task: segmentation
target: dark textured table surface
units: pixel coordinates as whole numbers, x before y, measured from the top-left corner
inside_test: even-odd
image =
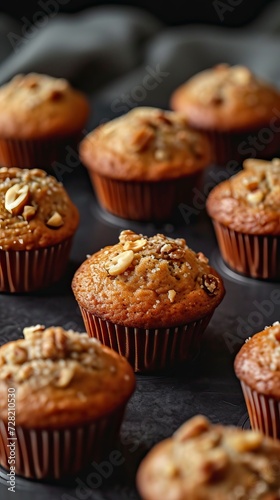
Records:
[[[226,290],[226,296],[216,311],[204,335],[201,351],[191,363],[171,372],[154,375],[137,375],[137,389],[128,406],[119,441],[113,450],[119,450],[118,458],[112,466],[112,455],[101,466],[91,465],[76,478],[55,484],[31,481],[16,477],[16,493],[8,492],[7,477],[4,470],[0,469],[0,500],[29,500],[107,500],[111,499],[132,500],[139,498],[135,488],[135,474],[140,461],[151,447],[160,440],[171,435],[182,422],[200,412],[210,418],[214,423],[233,424],[241,427],[248,426],[247,414],[239,383],[233,372],[233,359],[246,338],[279,318],[276,305],[270,298],[272,291],[279,288],[279,284],[264,282],[242,277],[231,271],[221,261],[211,223],[206,214],[202,203],[199,212],[189,218],[178,209],[175,225],[170,223],[159,227],[149,224],[133,223],[106,215],[97,206],[86,171],[81,165],[63,174],[63,183],[80,210],[81,222],[75,240],[67,273],[61,282],[50,288],[30,295],[14,295],[0,294],[0,343],[19,338],[22,334],[23,327],[34,324],[57,325],[84,331],[83,322],[71,290],[71,280],[74,272],[87,255],[108,244],[115,244],[121,229],[130,228],[148,235],[159,232],[172,236],[184,237],[192,249],[205,252],[211,263],[222,275]],[[215,171],[214,167],[209,167],[208,173]]]

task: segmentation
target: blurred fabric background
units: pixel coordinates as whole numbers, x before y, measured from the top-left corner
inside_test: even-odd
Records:
[[[91,99],[93,112],[90,126],[96,125],[95,116],[104,121],[124,113],[135,106],[150,105],[168,108],[170,95],[173,89],[195,73],[218,63],[245,64],[261,77],[280,85],[279,51],[280,47],[280,1],[213,0],[202,2],[198,0],[184,3],[171,1],[165,9],[161,3],[149,2],[123,4],[104,4],[86,0],[41,0],[18,3],[11,0],[1,5],[0,22],[0,84],[5,83],[17,73],[39,72],[69,79],[73,85],[87,92]]]

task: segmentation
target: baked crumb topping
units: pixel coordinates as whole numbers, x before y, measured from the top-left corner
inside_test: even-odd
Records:
[[[101,345],[95,338],[89,338],[86,333],[80,334],[71,330],[67,331],[60,327],[52,327],[46,328],[42,325],[35,325],[37,326],[28,327],[23,330],[24,338],[2,346],[0,349],[0,380],[4,380],[10,383],[21,384],[27,382],[32,385],[42,387],[46,386],[50,384],[57,387],[67,387],[71,382],[75,375],[83,370],[90,373],[97,370],[101,370],[105,367],[106,361]],[[113,362],[111,367],[115,368]]]

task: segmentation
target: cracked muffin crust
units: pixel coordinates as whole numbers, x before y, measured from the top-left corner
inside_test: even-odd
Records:
[[[90,313],[114,323],[131,327],[146,328],[172,327],[195,321],[213,312],[223,298],[225,293],[222,280],[216,271],[209,265],[208,260],[202,253],[196,253],[188,247],[184,239],[180,238],[173,239],[160,234],[151,237],[147,237],[129,230],[120,232],[119,242],[115,245],[106,247],[89,257],[76,272],[72,282],[73,291],[79,305],[87,309]]]
[[[212,157],[211,143],[204,133],[193,130],[184,117],[176,113],[152,107],[140,107],[130,111],[124,115],[98,127],[85,137],[81,143],[79,149],[81,159],[87,169],[99,203],[105,210],[117,216],[131,220],[152,221],[166,221],[171,219],[176,213],[180,204],[193,199],[193,189],[200,186],[202,174],[211,161]]]
[[[245,431],[231,426],[213,425],[205,417],[198,415],[181,426],[172,437],[163,441],[155,446],[144,459],[140,465],[137,475],[137,486],[143,500],[188,500],[280,500],[280,444],[256,431]]]
[[[183,113],[194,128],[205,133],[211,142],[214,154],[212,162],[222,167],[226,165],[231,169],[239,164],[246,158],[255,157],[256,153],[260,158],[271,158],[276,155],[279,150],[280,111],[280,93],[277,88],[254,75],[247,66],[220,64],[195,75],[175,90],[171,96],[170,105],[175,111]],[[264,133],[269,135],[269,140],[262,139]]]
[[[140,107],[132,110],[120,117],[100,126],[89,134],[82,142],[80,146],[80,153],[82,161],[87,165],[89,169],[110,178],[128,181],[158,181],[183,177],[201,170],[209,164],[211,157],[210,144],[205,136],[201,133],[191,129],[185,117],[173,112],[150,107]]]
[[[35,429],[72,427],[76,425],[85,424],[106,416],[125,404],[135,389],[135,376],[130,366],[126,360],[110,349],[101,345],[97,340],[71,330],[67,331],[60,327],[45,327],[41,325],[24,328],[24,339],[7,343],[0,347],[0,416],[3,421],[7,423],[7,391],[10,386],[16,389],[16,425]]]
[[[249,68],[240,65],[232,66],[221,64],[203,71],[195,75],[173,92],[171,99],[171,106],[174,110],[182,112],[187,116],[190,124],[201,129],[212,129],[222,131],[239,131],[258,128],[267,125],[272,117],[276,118],[273,109],[280,110],[280,93],[275,87],[259,78],[251,72]]]
[[[38,169],[30,169],[10,168],[2,167],[0,171],[0,250],[30,250],[42,248],[57,244],[74,235],[79,222],[79,214],[77,209],[70,199],[63,186],[53,177]]]
[[[46,75],[34,73],[30,73],[26,75],[18,74],[12,80],[0,88],[0,136],[4,138],[25,139],[43,139],[52,137],[67,136],[81,131],[87,120],[89,113],[89,104],[84,94],[77,90],[72,88],[67,80],[60,78],[56,78]]]
[[[260,393],[275,397],[276,399],[280,400],[280,322],[275,322],[274,324],[257,333],[251,338],[248,339],[236,356],[234,366],[237,377],[248,385],[254,390]]]
[[[248,159],[243,162],[243,170],[229,179],[222,182],[212,190],[208,197],[206,205],[208,213],[211,217],[227,227],[243,233],[276,235],[280,234],[280,159],[274,158],[271,162],[257,159]]]
[[[280,185],[279,179],[280,161],[277,157],[270,162],[257,159],[248,159],[243,162],[244,170],[233,176],[228,180],[222,182],[211,191],[206,202],[207,212],[212,219],[219,247],[224,260],[233,270],[254,278],[277,280],[280,275]]]
[[[271,325],[247,340],[236,356],[234,364],[235,373],[241,384],[250,419],[252,428],[259,430],[264,434],[280,440],[280,323],[277,321]]]
[[[30,73],[26,75],[17,75],[8,83],[0,87],[0,165],[5,167],[40,168],[51,172],[53,168],[59,170],[57,163],[61,162],[64,166],[69,149],[76,151],[81,138],[82,132],[88,120],[90,109],[88,99],[84,94],[73,88],[65,79],[34,73]]]

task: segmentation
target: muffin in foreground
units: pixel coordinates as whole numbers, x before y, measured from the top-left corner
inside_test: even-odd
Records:
[[[227,180],[222,182],[211,191],[206,202],[206,206],[208,213],[212,219],[222,257],[231,268],[240,273],[255,278],[278,280],[280,276],[280,160],[276,158],[270,162],[256,159],[248,159],[243,162],[244,170]]]
[[[64,161],[67,153],[66,146],[76,148],[89,115],[89,104],[85,95],[72,87],[65,79],[52,77],[42,74],[30,73],[26,75],[17,75],[9,82],[0,88],[0,165],[10,167],[22,167],[29,168],[34,167],[50,169],[53,161]]]
[[[244,431],[236,427],[218,424],[214,425],[205,417],[201,415],[197,415],[185,423],[169,438],[157,444],[146,456],[140,464],[136,477],[138,489],[143,500],[187,500],[280,500],[280,444],[258,432],[252,431]]]
[[[222,166],[230,160],[240,160],[249,157],[255,157],[257,153],[261,158],[272,158],[279,150],[280,96],[279,90],[268,82],[262,80],[252,73],[247,67],[238,65],[232,66],[221,64],[198,73],[175,90],[171,96],[171,108],[185,114],[191,126],[203,131],[209,136],[214,148],[214,162]]]
[[[65,271],[67,265],[73,238],[78,226],[79,220],[78,210],[69,197],[62,185],[53,177],[38,169],[30,169],[10,168],[2,167],[0,171],[0,292],[26,292],[45,287],[59,280]]]
[[[95,339],[90,339],[87,335],[65,330],[60,327],[46,327],[38,325],[24,329],[24,338],[1,346],[0,354],[0,463],[4,468],[9,469],[9,449],[6,444],[13,442],[15,447],[16,474],[29,478],[44,479],[42,478],[57,479],[77,473],[86,465],[105,456],[112,449],[122,421],[126,405],[135,388],[135,376],[128,362],[113,351],[102,345]],[[12,419],[11,407],[8,402],[14,394],[13,404],[16,409],[14,426],[10,423]]]
[[[192,130],[184,117],[172,112],[150,107],[140,107],[132,110],[120,117],[100,126],[89,134],[80,144],[80,156],[82,161],[87,168],[100,205],[105,209],[115,215],[132,220],[164,220],[172,218],[177,207],[182,202],[188,202],[193,195],[191,190],[199,184],[202,173],[211,160],[211,148],[208,140],[203,133]]]
[[[81,310],[86,330],[90,336],[96,337],[103,343],[113,348],[128,359],[136,371],[144,371],[162,369],[193,357],[200,345],[201,337],[215,310],[222,300],[225,292],[222,280],[216,271],[209,265],[208,260],[202,253],[196,253],[188,247],[184,239],[179,238],[173,239],[160,234],[151,237],[147,237],[129,230],[120,232],[119,243],[102,249],[88,258],[75,273],[72,283],[73,292]]]
[[[137,486],[143,500],[280,500],[280,444],[256,431],[244,431],[233,426],[213,425],[203,416],[198,415],[181,426],[172,437],[159,443],[149,452],[140,465],[137,475]]]
[[[263,433],[276,439],[280,439],[280,323],[276,321],[273,325],[256,334],[244,344],[235,359],[234,368],[237,376],[241,383],[249,415],[252,428],[261,430]]]

